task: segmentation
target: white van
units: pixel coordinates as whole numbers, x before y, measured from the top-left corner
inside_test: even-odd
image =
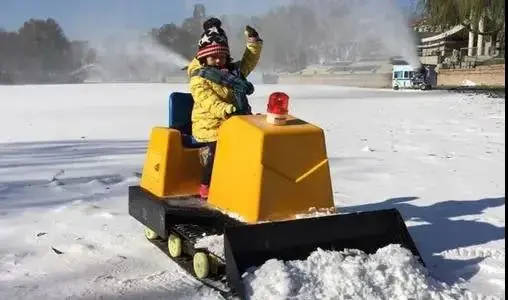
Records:
[[[392,88],[395,90],[407,88],[425,90],[430,89],[436,85],[437,79],[437,74],[432,66],[425,66],[415,69],[411,65],[406,64],[402,65],[393,65]]]
[[[392,88],[396,90],[400,88],[414,88],[411,78],[414,78],[415,74],[415,72],[412,66],[410,65],[393,65]]]

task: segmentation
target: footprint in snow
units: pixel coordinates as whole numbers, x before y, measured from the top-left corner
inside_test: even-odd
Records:
[[[461,258],[466,259],[480,257],[492,257],[504,260],[505,258],[505,251],[503,250],[492,249],[479,247],[472,248],[459,248],[447,250],[441,253],[444,257],[449,258]]]
[[[109,274],[104,274],[102,275],[101,275],[97,277],[92,281],[96,282],[103,281],[107,281],[114,280],[115,278],[115,277]]]
[[[366,152],[372,152],[376,151],[368,146],[366,146],[362,148],[361,151]]]

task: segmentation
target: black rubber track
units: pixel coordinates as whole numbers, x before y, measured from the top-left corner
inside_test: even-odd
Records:
[[[168,251],[167,246],[167,240],[162,239],[158,238],[159,239],[148,240],[157,247],[189,274],[204,285],[216,291],[225,299],[234,299],[238,297],[229,287],[224,270],[221,274],[211,274],[210,278],[201,279],[197,278],[194,273],[193,267],[192,256],[184,254],[180,257],[176,258],[171,257]]]

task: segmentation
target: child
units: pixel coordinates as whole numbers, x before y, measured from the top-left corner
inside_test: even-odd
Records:
[[[204,163],[204,170],[201,181],[200,192],[201,198],[207,199],[211,177],[219,127],[228,117],[234,114],[251,114],[246,95],[250,95],[254,90],[252,84],[245,79],[258,63],[263,43],[255,29],[247,25],[245,32],[247,39],[246,48],[242,60],[233,63],[230,55],[227,36],[221,26],[220,20],[212,18],[205,21],[203,25],[204,31],[198,43],[199,48],[196,56],[190,63],[187,70],[190,78],[190,90],[194,100],[194,105],[192,113],[192,134],[197,141],[206,145],[201,151]]]

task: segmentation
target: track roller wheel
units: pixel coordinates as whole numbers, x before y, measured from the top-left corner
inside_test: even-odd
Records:
[[[193,264],[194,272],[197,278],[201,279],[206,278],[209,274],[210,270],[210,266],[208,256],[206,253],[202,252],[197,252],[193,257]]]
[[[168,240],[168,251],[170,255],[170,256],[175,258],[181,256],[182,252],[182,242],[181,238],[174,234],[170,234]]]
[[[158,234],[149,228],[147,227],[146,226],[144,230],[145,236],[148,240],[154,240],[158,238]]]

